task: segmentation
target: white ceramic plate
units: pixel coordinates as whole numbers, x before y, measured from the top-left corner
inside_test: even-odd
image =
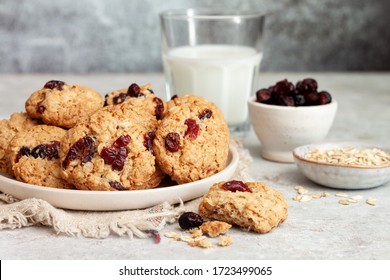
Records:
[[[137,209],[150,207],[166,201],[174,203],[191,200],[204,195],[213,184],[220,181],[225,181],[230,179],[234,173],[237,167],[239,159],[237,151],[234,147],[230,147],[228,162],[224,170],[207,178],[195,182],[178,185],[164,186],[152,189],[145,190],[123,191],[117,192],[72,190],[49,188],[23,183],[7,177],[0,175],[0,191],[11,195],[19,199],[36,198],[42,199],[48,202],[55,207],[76,210],[107,211]]]
[[[327,187],[346,189],[366,189],[380,186],[390,181],[390,166],[372,167],[362,167],[344,166],[321,163],[305,159],[304,155],[312,149],[315,148],[320,148],[324,150],[332,148],[340,148],[352,146],[360,150],[377,148],[389,153],[390,153],[389,149],[385,149],[371,144],[356,142],[334,142],[330,143],[322,143],[306,145],[296,148],[293,152],[294,160],[299,169],[306,177],[314,182]]]

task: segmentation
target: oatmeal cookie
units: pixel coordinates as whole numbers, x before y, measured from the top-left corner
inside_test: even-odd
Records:
[[[45,84],[43,88],[34,92],[28,99],[25,104],[26,111],[29,116],[33,118],[41,119],[45,124],[58,126],[66,128],[71,128],[78,122],[103,107],[103,99],[101,95],[92,89],[79,85],[69,85],[61,81],[50,81]]]
[[[144,98],[151,94],[153,94],[153,92],[150,88],[151,84],[148,84],[141,86],[135,83],[132,83],[128,88],[124,88],[117,90],[111,92],[105,95],[105,101],[104,106],[107,106],[120,104],[126,101],[139,98]]]
[[[248,230],[260,233],[267,233],[287,219],[288,215],[288,205],[281,193],[271,188],[260,182],[248,182],[244,183],[240,181],[229,181],[215,184],[210,188],[207,194],[203,197],[199,207],[199,214],[203,217],[218,220],[237,225]]]
[[[105,101],[104,106],[116,105],[125,102],[130,102],[132,106],[142,107],[140,109],[147,111],[150,115],[154,115],[157,120],[162,119],[165,113],[166,109],[166,102],[160,98],[156,96],[150,88],[151,84],[148,84],[141,86],[133,82],[129,87],[114,91],[110,93],[105,96]]]
[[[117,90],[111,92],[105,95],[105,101],[104,106],[107,106],[120,104],[124,102],[137,100],[141,100],[143,101],[149,97],[156,97],[153,90],[151,89],[151,85],[150,83],[140,86],[136,83],[132,83],[128,88],[124,88]]]
[[[149,118],[156,118],[138,108],[131,106],[127,102],[114,106],[107,106],[92,115],[87,122],[80,123],[67,131],[60,149],[60,157],[62,164],[62,177],[82,190],[102,190],[107,191],[149,189],[159,185],[164,176],[156,164],[152,143],[154,136],[154,128]]]
[[[27,183],[46,187],[72,189],[74,187],[62,179],[60,173],[61,169],[58,152],[61,141],[66,131],[60,127],[44,125],[36,125],[28,130],[17,133],[10,143],[7,153],[12,165],[13,171],[17,180]]]
[[[222,170],[225,166],[228,158],[229,142],[229,132],[227,124],[220,110],[211,102],[203,98],[194,96],[177,97],[172,101],[166,114],[159,125],[155,134],[153,145],[157,161],[163,172],[169,175],[175,181],[180,184],[196,181],[210,176]]]
[[[18,112],[12,114],[9,119],[0,120],[0,172],[4,173],[8,175],[13,176],[12,166],[8,160],[6,153],[9,143],[14,136],[19,132],[24,131],[38,124],[38,121],[29,117],[26,113]]]
[[[126,89],[117,90],[110,93],[106,95],[105,100],[105,106],[116,106],[120,105],[125,112],[123,113],[128,115],[129,111],[131,115],[129,118],[133,117],[134,113],[138,114],[138,122],[143,122],[143,125],[147,126],[149,129],[154,131],[165,114],[166,110],[166,102],[160,98],[156,96],[150,88],[150,84],[147,84],[141,87],[134,83]]]

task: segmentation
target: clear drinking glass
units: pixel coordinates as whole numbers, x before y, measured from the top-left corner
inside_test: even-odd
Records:
[[[248,131],[249,126],[247,100],[256,91],[259,67],[262,57],[262,39],[264,20],[264,15],[257,13],[247,13],[235,11],[214,11],[191,9],[187,10],[179,10],[167,11],[160,14],[160,18],[162,41],[162,52],[168,101],[174,94],[179,96],[189,94],[202,96],[215,103],[223,113],[232,133]]]

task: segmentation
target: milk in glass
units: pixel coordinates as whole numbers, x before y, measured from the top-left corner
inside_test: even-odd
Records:
[[[222,112],[229,126],[233,127],[238,126],[246,122],[248,114],[247,109],[247,101],[249,97],[255,89],[258,70],[262,55],[252,48],[241,46],[219,45],[200,45],[196,46],[188,46],[176,48],[163,55],[164,67],[168,81],[168,93],[170,97],[176,94],[179,96],[187,94],[202,96],[216,104]]]

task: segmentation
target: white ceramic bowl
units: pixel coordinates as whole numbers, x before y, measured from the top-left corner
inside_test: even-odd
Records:
[[[254,96],[248,100],[248,106],[251,123],[256,134],[261,143],[261,153],[264,158],[275,161],[294,163],[292,153],[293,149],[300,146],[311,143],[320,142],[324,140],[328,133],[333,123],[337,109],[337,101],[333,99],[331,103],[325,105],[309,106],[292,107],[263,104],[255,101],[256,97]]]
[[[297,148],[293,151],[294,160],[298,168],[306,177],[314,182],[327,187],[346,189],[363,189],[375,187],[382,185],[389,181],[390,181],[390,165],[378,167],[365,167],[345,166],[323,163],[305,159],[305,154],[314,148],[320,148],[324,150],[335,148],[340,148],[352,146],[359,150],[367,148],[370,149],[377,148],[389,153],[389,150],[374,146],[370,144],[354,142],[338,142],[333,143],[325,143],[305,145]]]

